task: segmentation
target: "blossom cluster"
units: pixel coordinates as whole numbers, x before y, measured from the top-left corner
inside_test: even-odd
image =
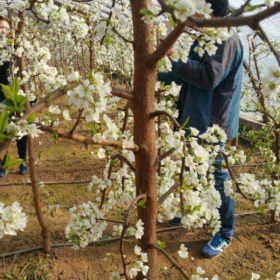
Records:
[[[14,135],[17,139],[21,139],[23,137],[27,135],[31,136],[33,138],[38,137],[42,132],[39,127],[34,123],[28,123],[27,120],[20,120],[16,122],[11,121],[7,126],[7,133],[10,134]]]
[[[97,205],[91,202],[88,202],[83,204],[76,207],[75,206],[70,209],[71,217],[65,231],[66,236],[71,242],[75,244],[73,249],[78,249],[79,247],[83,247],[87,246],[91,242],[98,241],[102,237],[103,233],[107,226],[106,222],[101,220],[105,217],[100,211]]]
[[[174,9],[174,14],[176,18],[182,22],[186,20],[187,18],[197,14],[205,16],[207,18],[209,18],[211,13],[212,13],[211,4],[208,3],[204,0],[195,1],[189,0],[169,0],[168,3],[169,6]]]
[[[263,82],[265,86],[263,90],[264,94],[275,100],[278,98],[279,100],[280,86],[280,67],[274,67],[269,70],[267,74],[263,79]]]
[[[271,181],[266,179],[259,181],[254,174],[245,173],[241,173],[236,180],[236,182],[239,186],[242,193],[254,201],[254,206],[261,210],[265,204],[270,210],[274,211],[277,217],[280,213],[280,181],[275,180]],[[237,194],[234,190],[230,180],[225,182],[225,194],[231,197],[231,198],[235,198]]]
[[[15,202],[10,205],[5,207],[5,206],[1,201],[0,204],[0,240],[5,235],[16,235],[18,230],[19,230],[23,231],[26,226],[27,222],[27,218],[25,214],[25,213],[22,212],[22,208],[19,204],[18,202]]]

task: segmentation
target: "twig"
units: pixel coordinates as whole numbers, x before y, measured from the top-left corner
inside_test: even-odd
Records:
[[[134,173],[136,170],[135,166],[125,157],[121,154],[117,154],[113,156],[112,155],[111,159],[115,159],[119,158],[117,159],[122,159],[130,168]]]
[[[269,46],[272,52],[276,58],[279,66],[280,66],[280,55],[278,51],[276,50],[270,41],[266,34],[262,28],[259,23],[256,26],[257,31],[259,31],[262,36]],[[279,6],[280,8],[280,4],[278,4]]]
[[[159,164],[161,161],[176,151],[177,149],[173,147],[173,148],[170,149],[159,156],[158,156],[156,160],[155,165]]]
[[[122,231],[120,241],[120,245],[119,250],[120,248],[120,253],[122,261],[124,273],[125,278],[128,280],[130,279],[130,278],[127,271],[127,267],[126,258],[124,254],[124,246],[123,246],[125,234],[129,226],[129,217],[132,209],[135,204],[142,199],[146,198],[148,196],[145,194],[140,194],[142,195],[138,195],[133,201],[129,207],[128,210],[126,217],[125,223]]]
[[[222,151],[219,151],[219,155],[220,154],[224,157],[226,165],[227,168],[229,172],[231,177],[235,184],[238,191],[242,196],[244,198],[251,201],[254,201],[254,199],[250,198],[245,195],[241,189],[239,184],[235,179],[235,177],[233,173],[230,165],[228,160],[228,156]]]
[[[129,114],[129,109],[130,105],[128,101],[125,108],[125,114],[123,124],[122,130],[122,134],[125,132],[127,125]]]
[[[117,35],[124,41],[127,43],[131,43],[133,46],[134,42],[130,40],[125,37],[120,33],[119,32],[116,28],[112,26],[112,28],[113,32]]]
[[[44,185],[63,185],[80,184],[84,184],[89,183],[93,180],[86,180],[84,181],[60,181],[62,182],[56,181],[44,182]],[[0,187],[9,186],[20,186],[31,185],[31,183],[27,183],[21,182],[23,183],[17,182],[13,183],[13,182],[9,183],[0,184]]]
[[[17,251],[8,253],[1,254],[0,257],[1,258],[13,256],[36,251],[42,250],[44,248],[41,246],[37,247],[36,247]],[[114,238],[106,239],[102,239],[98,241],[90,243],[89,246],[99,245],[103,243],[115,242],[120,240],[120,237],[112,237]],[[157,228],[157,233],[162,233],[177,230],[183,229],[182,225],[179,226],[165,227],[158,229]],[[239,213],[235,214],[235,217],[250,216],[248,215],[262,214],[262,213],[258,211],[253,211],[255,212]],[[61,243],[59,244],[55,244],[51,245],[51,248],[54,248],[67,247],[75,245],[76,244],[68,243]],[[135,235],[130,235],[126,237],[129,238],[135,238]]]
[[[169,255],[166,251],[162,249],[158,246],[153,244],[149,244],[149,246],[155,249],[165,256],[169,261],[172,265],[174,267],[179,271],[184,278],[188,280],[190,279],[189,277],[180,265]]]
[[[178,182],[176,182],[169,190],[158,199],[158,204],[159,206],[166,200],[168,196],[180,186],[180,183]]]
[[[44,248],[41,246],[37,247],[22,250],[8,253],[2,254],[1,253],[0,258],[8,257],[21,254],[37,251],[41,250]],[[99,245],[103,243],[106,243],[118,241],[120,240],[120,237],[112,237],[114,238],[106,239],[102,239],[98,241],[90,243],[89,246]],[[183,227],[181,226],[177,226],[175,227],[165,227],[157,230],[157,233],[161,233],[171,231],[183,229]],[[55,244],[51,245],[51,248],[68,247],[75,245],[76,244],[70,243],[62,243],[58,244]],[[126,237],[129,238],[135,238],[135,235],[130,235]]]
[[[181,128],[181,126],[178,122],[172,115],[165,111],[156,110],[155,112],[151,114],[151,117],[154,117],[163,115],[168,117],[174,124],[177,128]]]
[[[116,2],[116,0],[113,0],[112,5],[110,9],[110,11],[106,25],[105,31],[100,43],[101,47],[104,43],[104,39],[105,40],[108,29],[110,22],[111,19],[113,14],[112,10],[115,6]]]
[[[103,205],[105,201],[106,192],[108,188],[107,186],[102,192],[102,196],[99,208],[102,209]],[[110,180],[112,172],[113,166],[112,161],[110,161],[109,169],[108,174],[108,180]]]
[[[77,118],[76,122],[73,127],[69,132],[69,135],[72,135],[75,131],[77,127],[80,122],[81,117],[84,110],[84,108],[82,108],[79,112],[78,118]]]
[[[181,138],[183,142],[183,155],[182,160],[181,169],[179,177],[180,187],[180,192],[181,208],[181,212],[184,213],[184,209],[183,194],[182,192],[184,180],[185,166],[186,166],[185,162],[186,146],[186,141],[184,136],[181,137]]]
[[[111,223],[113,223],[124,224],[125,222],[126,221],[121,221],[109,219],[103,219],[99,218],[95,220],[110,222]]]
[[[258,164],[249,164],[245,165],[247,164],[243,165],[244,164],[237,165],[233,165],[230,167],[234,168],[243,167],[243,168],[254,167],[262,166],[266,163],[260,163]]]
[[[233,15],[235,17],[242,15],[243,13],[246,9],[248,5],[249,5],[252,0],[247,0],[237,11],[236,9]]]

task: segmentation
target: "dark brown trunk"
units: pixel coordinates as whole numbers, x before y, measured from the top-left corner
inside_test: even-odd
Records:
[[[134,136],[135,142],[140,148],[136,155],[136,177],[137,195],[142,194],[147,194],[147,199],[146,208],[142,208],[138,207],[138,219],[142,220],[144,224],[144,235],[138,244],[148,253],[149,265],[148,279],[157,279],[158,272],[157,265],[157,251],[149,246],[149,244],[156,244],[156,224],[158,205],[156,191],[156,172],[157,166],[155,165],[156,157],[156,148],[155,143],[156,137],[155,122],[154,118],[151,118],[151,113],[155,111],[154,103],[155,97],[156,68],[149,69],[147,65],[147,56],[154,51],[152,29],[152,25],[146,26],[141,18],[142,17],[140,13],[141,9],[148,9],[151,5],[151,0],[139,0],[135,1],[131,1],[134,31],[134,55],[135,59],[134,85],[133,89],[134,95],[133,107],[134,117]],[[143,275],[137,279],[144,279]]]
[[[34,200],[36,214],[41,227],[41,234],[43,241],[43,247],[44,253],[49,253],[51,249],[51,245],[50,232],[46,222],[43,215],[41,201],[39,191],[40,185],[39,187],[39,182],[36,170],[35,159],[35,150],[33,144],[33,139],[28,135],[28,144],[29,164],[31,181],[33,196],[33,202]],[[19,73],[21,78],[23,78],[22,74],[25,69],[24,56],[23,54],[22,57],[18,58]],[[19,24],[19,33],[23,35],[24,27],[24,19],[25,15],[24,12],[19,12],[20,23]],[[26,83],[22,85],[23,92],[29,91]],[[30,105],[28,101],[25,105],[26,112],[30,110]]]

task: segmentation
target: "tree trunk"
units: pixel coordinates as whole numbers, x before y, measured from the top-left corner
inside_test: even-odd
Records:
[[[153,40],[153,25],[144,25],[140,11],[142,9],[148,9],[151,5],[151,0],[138,0],[136,1],[131,1],[133,19],[134,35],[134,55],[135,59],[134,66],[134,83],[133,88],[134,98],[133,102],[134,124],[134,138],[135,142],[140,148],[136,155],[136,179],[137,195],[142,194],[147,194],[147,199],[146,208],[142,208],[138,207],[138,219],[142,220],[144,224],[144,235],[138,244],[148,253],[149,267],[148,279],[157,279],[158,272],[157,265],[157,251],[149,247],[149,244],[156,244],[156,224],[158,205],[156,191],[156,167],[155,162],[157,157],[155,142],[156,138],[155,121],[150,114],[155,111],[154,104],[155,96],[156,68],[149,69],[147,65],[147,56],[154,51]],[[144,279],[143,274],[137,279]]]
[[[39,192],[39,182],[36,170],[35,159],[35,152],[33,143],[33,139],[28,135],[28,145],[29,163],[31,182],[32,186],[33,200],[34,201],[37,218],[41,227],[41,234],[43,241],[43,247],[44,253],[49,253],[51,249],[51,245],[50,232],[47,224],[44,218],[42,210],[42,206],[40,197]],[[23,53],[22,57],[18,58],[18,62],[20,78],[23,78],[22,72],[25,70],[24,55]],[[25,15],[24,12],[19,12],[20,23],[19,24],[19,33],[23,35],[24,27],[24,19]],[[26,83],[21,86],[25,93],[29,90]],[[26,111],[30,111],[30,105],[28,100],[25,106]]]

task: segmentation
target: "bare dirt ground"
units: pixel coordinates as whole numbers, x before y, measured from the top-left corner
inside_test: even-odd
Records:
[[[211,260],[207,260],[200,256],[200,251],[205,242],[209,240],[210,234],[203,230],[197,230],[190,232],[179,230],[159,234],[158,238],[166,243],[166,249],[185,269],[189,274],[195,271],[196,266],[200,266],[207,271],[206,276],[220,275],[220,279],[229,280],[237,280],[249,279],[252,271],[261,274],[263,279],[272,278],[280,269],[280,234],[275,225],[269,224],[269,215],[259,215],[241,216],[237,217],[236,226],[236,233],[231,245],[222,256]],[[38,251],[27,254],[4,258],[0,259],[0,280],[15,279],[23,279],[27,280],[38,279],[73,280],[82,280],[109,279],[109,270],[121,270],[121,264],[118,249],[118,242],[114,242],[73,251],[70,247],[54,248],[49,256],[45,256],[42,252]],[[91,147],[87,150],[83,145],[65,140],[59,141],[58,145],[54,145],[51,136],[44,136],[41,140],[41,146],[36,140],[36,150],[40,160],[38,167],[39,180],[46,182],[54,182],[85,181],[90,180],[92,175],[101,175],[105,162],[97,159],[95,150]],[[35,247],[41,245],[40,228],[36,219],[32,198],[31,187],[25,184],[29,176],[20,176],[16,167],[6,179],[0,179],[0,200],[6,204],[16,201],[20,202],[28,216],[28,225],[25,231],[20,233],[16,236],[5,236],[0,242],[0,254]],[[41,194],[44,205],[44,213],[51,228],[53,243],[62,243],[66,242],[64,231],[69,219],[69,208],[80,203],[90,200],[92,195],[86,191],[87,183],[82,184],[58,184],[41,186]],[[170,265],[163,256],[159,256],[160,279],[181,279],[180,275],[173,269],[169,269]],[[255,211],[249,202],[239,199],[237,203],[237,213]],[[189,258],[184,261],[179,258],[177,252],[181,243],[185,243],[189,251]],[[125,249],[127,253],[132,252],[135,242],[127,243]],[[10,153],[16,156],[16,151],[13,146]],[[56,210],[52,210],[56,204],[60,207]],[[7,187],[3,184],[12,184]],[[105,257],[110,261],[104,261]]]

